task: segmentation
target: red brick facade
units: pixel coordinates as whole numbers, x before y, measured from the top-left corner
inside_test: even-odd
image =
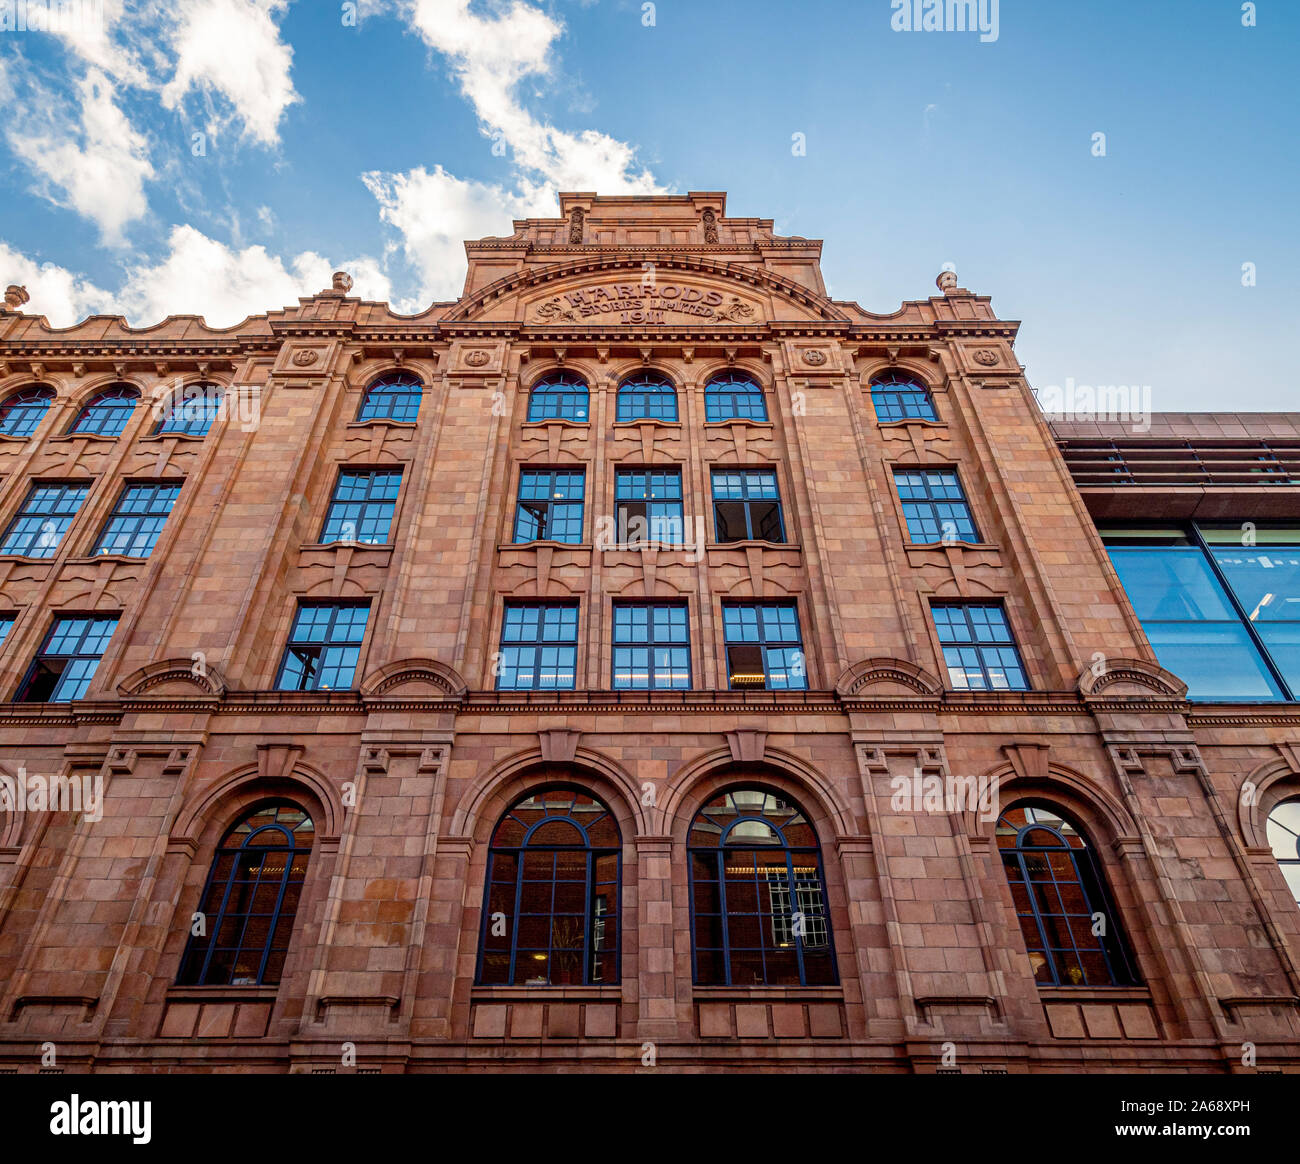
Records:
[[[947,276],[938,295],[880,316],[825,295],[817,241],[773,236],[770,220],[726,218],[723,195],[655,198],[562,197],[562,219],[518,221],[514,236],[472,241],[464,297],[409,318],[335,288],[223,331],[184,316],[138,331],[101,316],[62,331],[13,309],[0,314],[0,398],[39,381],[57,394],[33,436],[0,439],[0,516],[7,524],[34,481],[84,482],[90,490],[52,558],[0,555],[0,612],[16,619],[0,650],[0,698],[12,701],[54,617],[71,612],[121,615],[84,698],[70,703],[0,703],[0,775],[103,777],[103,820],[72,812],[0,812],[0,1067],[36,1070],[47,1042],[68,1070],[313,1072],[364,1071],[830,1069],[906,1071],[1242,1070],[1300,1065],[1300,915],[1262,832],[1268,807],[1300,783],[1300,715],[1293,706],[1192,705],[1152,653],[1012,350],[1017,327]],[[700,805],[742,777],[788,794],[813,819],[823,857],[839,984],[827,987],[694,986],[686,834]],[[475,986],[489,837],[512,802],[558,776],[597,795],[617,817],[623,844],[618,986]],[[1004,806],[1030,795],[1072,813],[1097,852],[1143,984],[1106,988],[1036,986],[989,820],[964,805],[908,812],[895,794],[915,774],[978,781]],[[241,810],[271,796],[292,798],[313,816],[316,835],[283,979],[276,986],[175,986],[178,966],[216,847]],[[679,466],[688,520],[710,513],[711,467],[775,467],[788,540],[655,548],[602,546],[596,522],[613,512],[617,466]],[[1031,690],[966,694],[950,690],[929,607],[938,599],[1001,601],[1016,638]],[[579,621],[576,689],[552,693],[494,690],[505,600],[576,599]],[[612,691],[611,604],[640,597],[684,601],[689,611],[691,691]],[[807,663],[807,691],[728,690],[721,604],[735,599],[794,601]],[[274,691],[297,601],[334,598],[371,603],[353,690]],[[199,380],[255,392],[255,414],[223,414],[205,437],[151,434],[158,412],[141,404],[119,437],[62,435],[94,391],[124,381],[152,401]],[[911,546],[892,474],[905,466],[956,466],[983,540]],[[401,468],[402,483],[389,544],[317,543],[339,467]],[[586,469],[583,541],[511,544],[520,465]],[[91,553],[124,480],[184,483],[178,501],[148,559]],[[868,383],[887,368],[904,371],[932,389],[938,420],[877,423]],[[680,420],[615,422],[616,386],[639,368],[662,372],[676,387]],[[769,421],[705,421],[703,385],[726,368],[748,372],[763,388]],[[559,367],[589,383],[590,421],[527,421],[528,389]],[[398,368],[424,384],[416,422],[356,421],[365,387]]]

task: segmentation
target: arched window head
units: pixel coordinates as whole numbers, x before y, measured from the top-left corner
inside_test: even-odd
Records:
[[[193,384],[183,388],[171,398],[166,407],[166,411],[154,429],[154,434],[180,434],[194,436],[205,436],[219,413],[225,393],[220,386],[209,384]]]
[[[763,391],[756,382],[743,373],[727,372],[712,377],[705,387],[706,421],[713,422],[737,419],[765,422],[768,417]]]
[[[742,786],[730,789],[712,798],[695,817],[688,840],[691,880],[694,981],[702,985],[769,986],[830,985],[837,981],[820,850],[814,830],[800,807],[782,795],[759,787]]]
[[[875,377],[871,384],[872,399],[878,423],[888,423],[912,419],[938,420],[930,390],[917,379],[903,372],[891,371]]]
[[[0,435],[15,437],[28,437],[35,432],[54,397],[53,389],[44,385],[32,385],[12,394],[0,403]]]
[[[118,436],[123,432],[139,399],[139,391],[130,385],[119,384],[94,394],[82,409],[68,432],[72,434],[93,434],[107,436]]]
[[[1049,804],[1023,803],[1008,808],[999,819],[996,830],[997,842],[1036,981],[1041,985],[1070,986],[1125,986],[1137,983],[1134,966],[1096,856],[1082,833],[1068,817]]]
[[[530,390],[527,420],[533,422],[557,419],[575,422],[586,422],[589,417],[589,392],[587,384],[579,377],[569,372],[556,372],[545,377]]]
[[[604,804],[584,791],[569,787],[553,787],[524,796],[501,818],[491,839],[477,980],[480,984],[549,986],[609,984],[618,982],[620,863],[621,840],[616,821]]]
[[[673,385],[665,378],[657,373],[647,371],[639,373],[627,379],[620,385],[617,395],[617,422],[623,422],[647,419],[668,422],[678,421],[677,397]]]
[[[357,421],[386,420],[401,422],[413,422],[417,419],[423,388],[420,379],[412,373],[396,372],[380,377],[367,388],[357,417]]]
[[[315,834],[312,819],[300,806],[286,801],[268,802],[247,813],[225,836],[216,852],[199,907],[200,917],[192,927],[177,979],[178,985],[275,985],[281,979]]]
[[[1300,905],[1300,797],[1279,802],[1269,814],[1267,821],[1267,837],[1272,850],[1295,901]]]

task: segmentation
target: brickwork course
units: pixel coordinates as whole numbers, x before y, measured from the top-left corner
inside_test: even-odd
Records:
[[[0,438],[0,516],[7,525],[35,481],[84,483],[89,492],[51,558],[0,555],[0,615],[15,619],[0,653],[1,774],[102,782],[102,820],[76,811],[0,811],[0,1069],[36,1072],[48,1043],[66,1071],[147,1072],[806,1070],[909,1072],[1255,1071],[1300,1067],[1300,914],[1264,835],[1268,807],[1300,788],[1300,714],[1294,705],[1189,704],[1183,682],[1159,666],[1013,350],[1018,326],[948,276],[933,295],[880,315],[826,295],[817,240],[774,236],[770,220],[727,217],[725,194],[616,198],[569,192],[557,218],[516,221],[514,235],[470,241],[464,295],[411,317],[349,295],[350,279],[226,330],[180,315],[139,330],[107,316],[52,330],[32,303],[0,313],[0,398],[37,383],[55,394],[33,435]],[[737,783],[762,784],[803,808],[821,845],[837,982],[819,986],[713,986],[693,982],[689,828],[701,805]],[[525,793],[560,781],[584,789],[611,809],[622,837],[617,982],[588,986],[476,986],[489,842],[500,816]],[[914,780],[973,781],[1003,808],[1025,798],[1061,807],[1089,837],[1137,970],[1137,985],[1097,987],[1037,983],[988,814],[965,802],[928,810],[896,803],[899,786]],[[217,847],[240,814],[272,798],[307,810],[316,828],[284,971],[278,984],[177,985],[181,959]],[[577,675],[572,691],[498,691],[495,674],[507,601],[577,602]],[[942,600],[1001,603],[1027,671],[1028,691],[953,691],[929,609]],[[808,672],[804,690],[729,689],[722,609],[733,601],[794,603]],[[369,602],[353,687],[334,691],[276,691],[285,644],[301,601]],[[655,600],[687,606],[691,690],[613,689],[613,604]],[[602,546],[596,523],[613,512],[616,468],[679,468],[689,532],[701,516],[704,545]],[[54,619],[91,612],[120,618],[83,698],[62,704],[14,700]],[[786,541],[717,543],[712,532],[711,469],[772,468],[779,482]],[[956,468],[981,540],[912,545],[893,480],[896,468]],[[587,489],[582,541],[513,544],[520,470],[581,467]],[[319,541],[340,469],[400,469],[401,484],[388,545]],[[124,482],[183,485],[150,557],[92,552]],[[168,398],[199,382],[244,394],[253,410],[225,409],[205,436],[152,432]],[[615,421],[617,385],[640,370],[661,373],[676,387],[679,420]],[[589,420],[527,421],[528,390],[561,369],[590,385]],[[869,384],[892,369],[930,388],[938,419],[879,423]],[[132,384],[143,396],[119,437],[67,433],[84,402],[110,384]],[[704,385],[731,370],[761,386],[769,420],[706,421]],[[416,421],[357,420],[367,386],[398,371],[423,385]],[[1254,432],[1245,416],[1219,418],[1214,431]],[[1178,417],[1163,434],[1208,431],[1195,417]],[[1269,432],[1296,432],[1293,417],[1268,416]]]

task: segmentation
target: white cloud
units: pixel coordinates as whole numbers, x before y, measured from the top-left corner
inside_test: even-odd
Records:
[[[53,327],[68,326],[92,314],[112,311],[113,295],[54,263],[38,263],[0,241],[0,287],[15,284],[27,287],[31,300],[23,310],[33,314],[45,315]]]
[[[174,75],[161,91],[163,105],[175,110],[192,89],[219,93],[229,101],[246,134],[266,146],[278,143],[280,120],[289,106],[300,100],[291,78],[293,49],[282,40],[277,22],[287,7],[287,0],[190,0],[172,29],[168,42],[176,57]],[[216,117],[218,128],[224,119]]]
[[[31,299],[23,311],[46,316],[52,326],[67,327],[94,313],[123,314],[131,326],[144,327],[160,322],[169,315],[194,314],[203,316],[211,327],[229,327],[251,315],[296,306],[299,297],[311,295],[330,286],[333,270],[346,269],[355,280],[351,295],[386,301],[391,295],[390,283],[376,260],[365,256],[337,265],[313,251],[301,252],[287,262],[258,245],[236,250],[212,239],[190,225],[174,227],[168,239],[168,252],[159,262],[130,265],[117,292],[109,292],[54,264],[39,264],[0,242],[0,286],[16,283],[27,286]]]
[[[105,243],[121,246],[123,227],[144,215],[148,207],[143,184],[154,176],[146,138],[135,130],[115,102],[113,85],[99,69],[91,68],[77,86],[80,109],[80,132],[71,130],[59,102],[50,92],[35,88],[40,100],[27,120],[36,130],[25,134],[12,122],[8,137],[12,149],[41,178],[43,190],[52,201],[70,207],[96,224]]]

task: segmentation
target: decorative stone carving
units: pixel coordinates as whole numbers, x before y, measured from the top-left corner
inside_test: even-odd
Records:
[[[992,349],[985,348],[974,351],[973,358],[980,365],[988,367],[996,365],[999,361],[999,356],[996,350]]]
[[[811,349],[804,352],[802,358],[804,362],[809,365],[818,367],[824,365],[827,361],[827,356],[825,352],[819,349]]]
[[[940,272],[936,280],[936,284],[938,288],[946,293],[950,291],[955,291],[958,285],[956,272],[951,270],[945,270]]]
[[[464,360],[467,365],[477,368],[482,367],[490,361],[490,355],[487,351],[480,349],[475,349],[466,353]]]
[[[563,321],[572,322],[578,322],[578,315],[574,310],[565,307],[559,297],[554,297],[538,306],[536,313],[537,320],[548,323],[554,323]]]
[[[316,364],[321,357],[317,351],[310,349],[303,349],[294,353],[291,359],[292,364],[297,367],[310,367]]]
[[[585,213],[581,207],[576,207],[570,212],[569,225],[569,241],[571,245],[579,245],[583,243],[584,236]]]
[[[353,279],[347,272],[341,271],[335,271],[332,277],[332,286],[333,290],[345,294],[351,290],[353,286]]]
[[[723,307],[714,308],[715,318],[734,322],[743,322],[751,320],[755,314],[754,309],[749,305],[741,301],[738,297],[733,295],[729,304]]]
[[[718,245],[719,239],[716,212],[711,208],[705,208],[702,217],[704,233],[704,240],[706,245]]]
[[[9,285],[5,291],[4,297],[5,309],[9,311],[16,312],[29,301],[29,295],[24,285]]]

